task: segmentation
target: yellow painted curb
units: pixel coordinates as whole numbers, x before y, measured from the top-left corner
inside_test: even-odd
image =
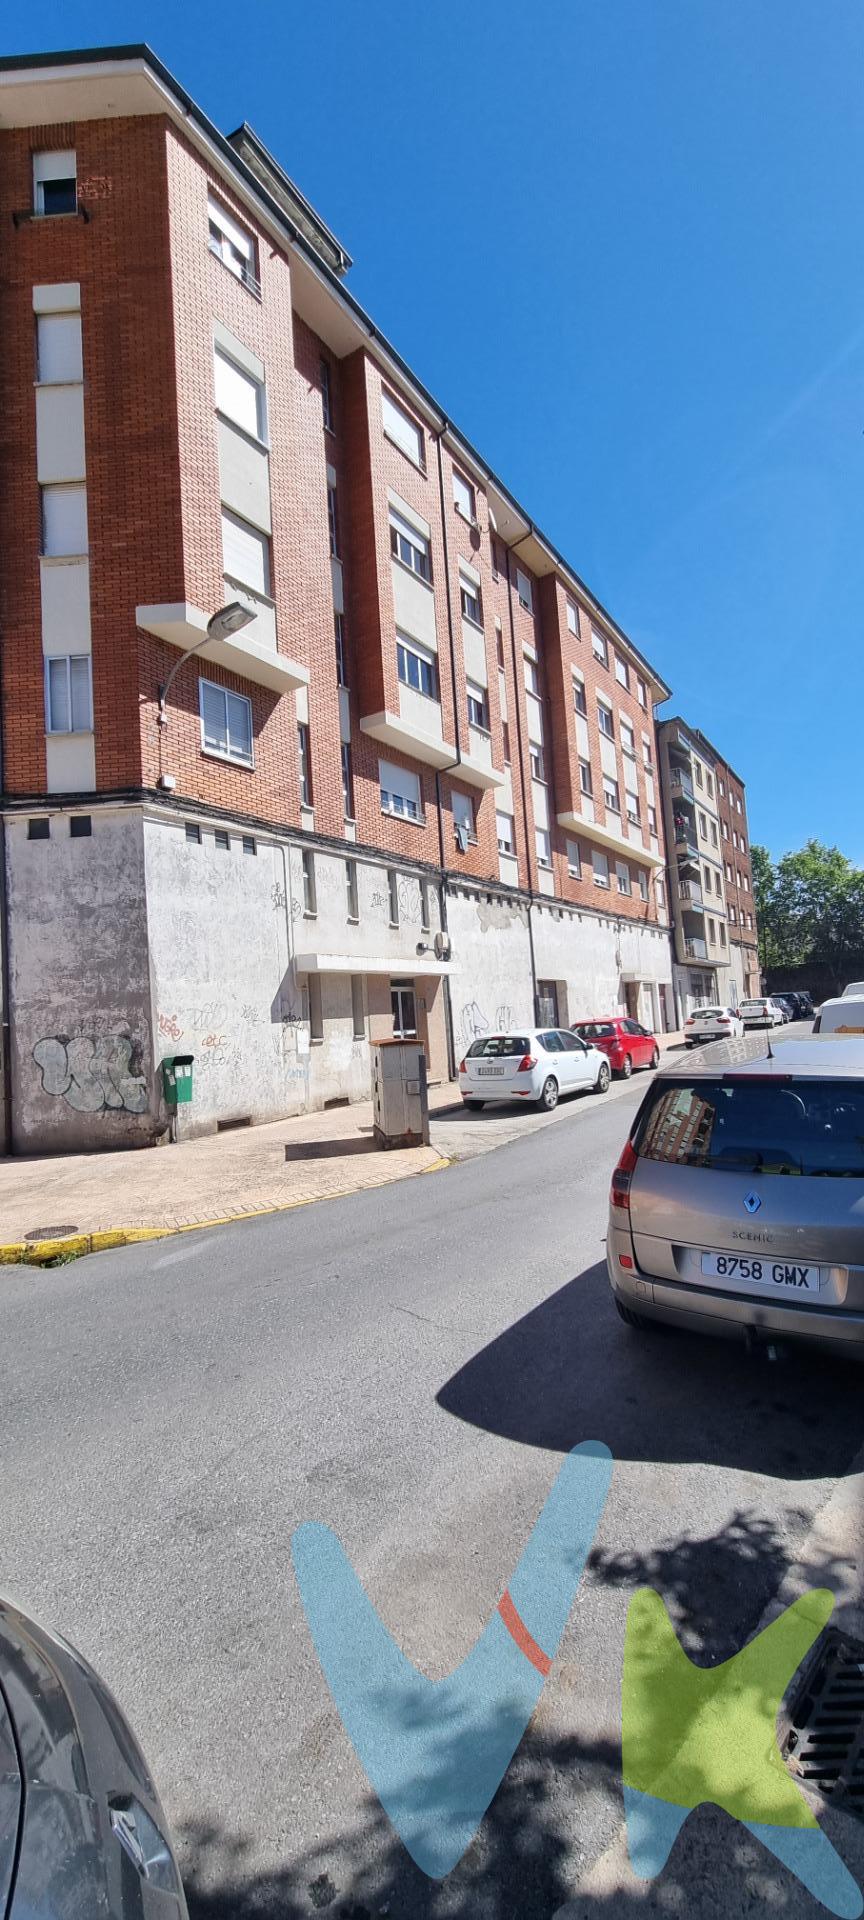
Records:
[[[323,1200],[332,1200],[374,1190],[380,1185],[396,1184],[400,1179],[442,1171],[453,1163],[449,1158],[439,1155],[437,1163],[427,1167],[404,1171],[391,1180],[345,1188],[336,1193],[310,1195],[248,1211],[170,1226],[117,1228],[31,1242],[24,1241],[0,1244],[0,1266],[18,1264],[40,1264],[64,1254],[77,1257],[130,1244],[155,1240],[180,1234],[202,1231],[219,1226],[233,1225],[314,1204]]]

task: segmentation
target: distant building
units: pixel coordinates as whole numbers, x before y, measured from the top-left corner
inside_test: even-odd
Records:
[[[681,1020],[698,1005],[708,1003],[734,1004],[760,990],[760,982],[744,785],[703,734],[676,716],[658,723],[660,771],[672,906],[675,986]]]

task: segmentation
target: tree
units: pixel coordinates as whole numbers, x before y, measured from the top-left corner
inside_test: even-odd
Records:
[[[751,847],[754,889],[763,967],[792,966],[820,963],[830,967],[839,984],[849,959],[864,954],[864,871],[855,867],[838,849],[810,839],[800,851],[787,853],[775,864],[764,847]]]

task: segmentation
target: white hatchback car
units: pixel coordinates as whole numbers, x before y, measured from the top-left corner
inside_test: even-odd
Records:
[[[739,1012],[726,1006],[712,1005],[696,1009],[686,1020],[684,1030],[686,1047],[694,1047],[712,1040],[739,1038],[743,1036],[744,1026]]]
[[[555,1109],[560,1095],[579,1090],[606,1093],[610,1083],[610,1064],[605,1054],[570,1031],[555,1029],[533,1029],[525,1027],[515,1034],[492,1034],[474,1040],[459,1065],[459,1083],[464,1105],[477,1109],[490,1100],[522,1100],[536,1103],[548,1113]]]
[[[771,1027],[784,1024],[784,1014],[779,1004],[769,997],[761,997],[744,1000],[740,1004],[739,1011],[747,1029],[758,1027]]]

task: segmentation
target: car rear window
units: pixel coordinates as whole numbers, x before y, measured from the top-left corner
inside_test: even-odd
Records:
[[[614,1037],[615,1029],[612,1022],[581,1023],[574,1030],[583,1038],[589,1041],[600,1038]]]
[[[759,1009],[764,1007],[768,1004],[766,999],[757,999],[755,1000],[746,1000],[741,1003],[741,1010],[752,1009]]]
[[[501,1058],[520,1057],[530,1051],[528,1039],[523,1036],[501,1035],[475,1040],[468,1050],[467,1058]]]
[[[640,1158],[673,1164],[778,1175],[864,1178],[864,1083],[847,1080],[800,1079],[789,1085],[770,1080],[750,1080],[743,1076],[739,1079],[685,1081],[653,1088],[638,1119],[632,1142]]]
[[[700,1018],[711,1016],[715,1016],[726,1010],[719,1007],[709,1006],[711,1007],[700,1007],[696,1009],[693,1017]]]

